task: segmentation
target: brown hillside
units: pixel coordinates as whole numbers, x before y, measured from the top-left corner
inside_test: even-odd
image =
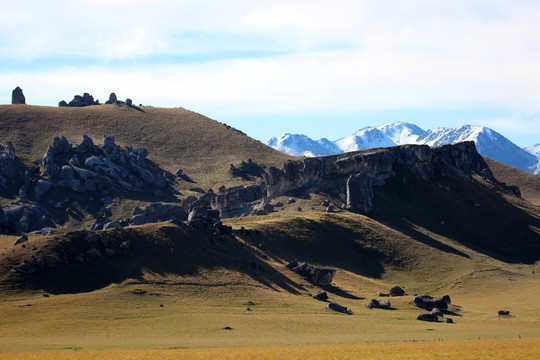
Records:
[[[115,105],[103,105],[78,108],[72,107],[52,107],[21,105],[0,105],[0,142],[12,141],[18,156],[24,161],[29,162],[41,158],[55,136],[64,136],[72,143],[80,142],[83,134],[89,135],[96,143],[100,143],[103,135],[112,135],[120,146],[144,147],[149,150],[149,158],[167,170],[172,171],[180,168],[200,186],[209,187],[234,183],[229,173],[230,163],[237,164],[250,158],[265,165],[280,165],[291,157],[269,147],[224,124],[215,121],[194,112],[183,109],[172,109],[148,107],[133,108]]]
[[[540,205],[540,176],[532,174],[499,162],[484,156],[485,160],[498,180],[504,182],[508,185],[515,185],[519,186],[523,198],[536,205]]]

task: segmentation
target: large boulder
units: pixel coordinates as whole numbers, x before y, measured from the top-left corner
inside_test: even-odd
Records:
[[[350,310],[347,309],[347,307],[340,305],[334,302],[329,302],[331,303],[328,303],[327,307],[332,310],[337,312],[351,314]]]
[[[431,295],[421,294],[423,295],[418,295],[414,297],[414,302],[417,306],[418,307],[423,308],[430,311],[436,308],[441,309],[439,310],[443,311],[448,309],[448,305],[446,301],[445,301],[441,298],[435,297],[429,296]]]
[[[16,87],[12,92],[12,104],[25,104],[25,97],[21,88],[20,87]]]
[[[430,313],[425,313],[427,314],[419,314],[417,317],[418,320],[432,322],[438,322],[438,316]]]
[[[401,296],[405,295],[405,292],[401,287],[397,286],[393,286],[390,290],[389,292],[390,296]]]
[[[391,308],[391,304],[390,301],[386,301],[382,300],[372,299],[370,303],[371,304],[366,305],[366,307],[371,309],[374,308],[385,309],[389,309]]]

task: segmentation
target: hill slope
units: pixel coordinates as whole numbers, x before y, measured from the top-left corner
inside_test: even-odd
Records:
[[[64,136],[71,142],[81,142],[83,134],[87,134],[98,143],[104,135],[113,135],[118,144],[145,148],[150,152],[152,160],[167,170],[173,172],[180,167],[194,180],[204,187],[233,183],[229,171],[230,163],[237,164],[250,158],[261,164],[279,166],[290,157],[268,147],[238,131],[194,112],[183,109],[170,109],[149,107],[133,108],[111,104],[78,108],[72,107],[51,107],[20,105],[0,105],[0,138],[3,142],[11,140],[19,157],[27,163],[41,158],[51,143],[54,136]]]
[[[498,180],[504,182],[509,185],[517,185],[520,189],[522,197],[534,204],[540,205],[540,176],[523,171],[486,157],[484,158]]]

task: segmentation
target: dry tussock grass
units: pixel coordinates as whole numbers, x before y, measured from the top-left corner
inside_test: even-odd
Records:
[[[254,347],[207,349],[144,350],[140,351],[58,351],[23,353],[5,353],[0,355],[1,359],[10,360],[54,359],[59,360],[66,359],[87,360],[110,359],[145,359],[149,360],[156,359],[164,360],[173,359],[198,360],[223,359],[248,360],[252,359],[265,360],[291,359],[314,360],[323,360],[327,359],[338,360],[360,359],[371,360],[400,360],[404,359],[427,360],[435,360],[439,359],[452,360],[473,359],[478,360],[487,359],[510,360],[535,359],[540,356],[540,339],[509,339],[505,340],[483,340],[436,342],[384,343],[370,344],[344,345],[267,347]]]

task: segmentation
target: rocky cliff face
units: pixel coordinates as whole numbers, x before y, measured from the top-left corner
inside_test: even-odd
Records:
[[[293,190],[312,188],[332,183],[335,188],[345,190],[347,206],[350,210],[365,214],[372,210],[373,186],[385,185],[386,179],[395,176],[395,165],[400,164],[405,166],[425,180],[430,180],[434,173],[435,164],[470,181],[474,172],[481,174],[486,178],[493,179],[493,175],[484,160],[477,152],[473,142],[465,142],[457,144],[431,148],[425,145],[408,145],[335,155],[316,158],[305,158],[301,160],[288,162],[280,169],[272,167],[264,175],[264,182],[266,186],[266,196],[270,198],[282,195]]]

